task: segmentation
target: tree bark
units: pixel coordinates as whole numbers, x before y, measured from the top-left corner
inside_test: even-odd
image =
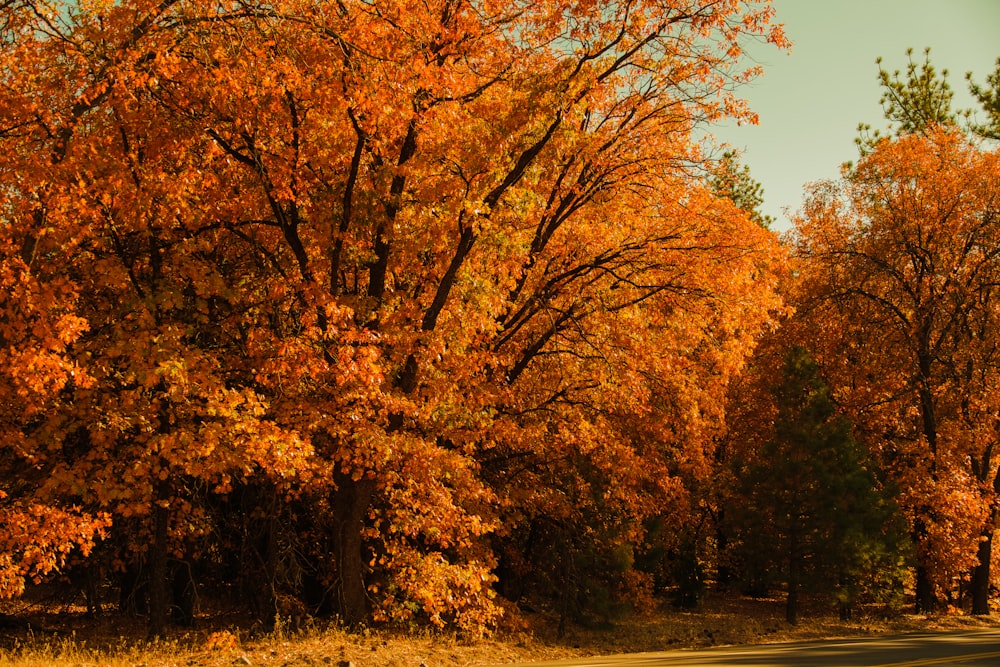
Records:
[[[990,615],[989,599],[992,544],[994,529],[992,524],[983,530],[977,553],[978,563],[973,571],[971,582],[972,604],[972,615]]]
[[[936,612],[937,602],[937,596],[927,567],[919,558],[916,566],[915,597],[915,614]],[[921,540],[927,536],[927,529],[920,513],[930,511],[925,507],[918,510],[918,515],[914,522],[911,537],[915,546],[919,547]]]
[[[786,612],[786,619],[789,624],[796,625],[798,621],[800,602],[800,559],[798,553],[798,541],[794,531],[790,534],[789,555],[789,569],[787,587]]]
[[[933,613],[936,609],[936,597],[933,586],[931,582],[927,568],[923,565],[917,565],[916,570],[915,597],[916,613]]]
[[[365,518],[375,490],[374,480],[364,478],[355,481],[350,475],[338,473],[336,477],[337,488],[333,503],[335,527],[334,543],[337,559],[337,570],[334,582],[334,600],[337,613],[345,624],[352,627],[366,620],[368,613],[368,602],[362,553],[363,546],[362,533]]]
[[[175,561],[172,570],[172,600],[175,613],[174,623],[188,628],[193,627],[197,600],[197,591],[191,561]]]
[[[153,542],[150,547],[149,558],[149,604],[148,633],[151,638],[161,638],[165,636],[170,602],[169,597],[170,593],[168,559],[169,508],[159,501],[167,496],[161,491],[154,502],[153,511]]]
[[[716,520],[715,530],[717,559],[718,563],[716,569],[716,581],[717,587],[721,590],[728,590],[733,578],[733,574],[728,564],[729,538],[728,534],[724,527],[725,523],[725,509],[720,507]]]
[[[280,619],[280,611],[278,601],[278,594],[279,536],[280,531],[277,504],[274,500],[275,495],[268,489],[263,492],[267,495],[261,505],[267,508],[261,548],[261,567],[264,583],[258,602],[264,628],[270,632],[275,630]]]
[[[786,621],[791,625],[797,625],[799,613],[799,587],[798,582],[793,582],[789,580],[786,604]]]
[[[928,339],[929,326],[922,326],[918,354],[920,373],[920,382],[918,390],[922,428],[922,432],[927,442],[930,458],[930,474],[933,479],[937,480],[937,423],[934,398],[930,385],[932,357],[928,350],[930,346]],[[921,562],[916,566],[915,603],[917,613],[932,613],[936,610],[937,602],[933,584],[930,579],[929,572],[925,563]],[[928,533],[925,525],[919,514],[913,530],[915,544],[919,544],[921,539],[927,539]],[[926,512],[930,508],[924,508]]]

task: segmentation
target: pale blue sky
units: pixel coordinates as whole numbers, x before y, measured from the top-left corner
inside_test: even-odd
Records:
[[[938,70],[947,69],[958,109],[973,106],[964,76],[969,70],[981,84],[1000,56],[1000,0],[773,0],[777,21],[785,24],[786,33],[795,43],[790,53],[779,52],[769,45],[751,49],[754,58],[764,66],[765,76],[742,91],[760,117],[760,126],[718,128],[714,135],[745,151],[744,161],[764,187],[765,211],[776,218],[775,228],[785,230],[790,225],[782,210],[800,208],[805,183],[838,176],[841,163],[857,158],[853,141],[859,121],[880,129],[886,125],[878,101],[880,96],[875,59],[880,55],[887,70],[906,70],[906,49],[912,47],[916,61],[922,62],[924,47],[931,47],[931,61]]]

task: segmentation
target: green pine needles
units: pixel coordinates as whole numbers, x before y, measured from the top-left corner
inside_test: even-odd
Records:
[[[778,410],[773,439],[763,444],[754,461],[736,464],[743,502],[733,518],[738,538],[737,556],[741,563],[746,591],[762,595],[781,584],[787,592],[786,618],[793,625],[799,618],[804,594],[825,597],[839,606],[842,617],[848,618],[857,604],[866,600],[888,602],[901,595],[908,545],[905,524],[889,491],[877,478],[865,448],[853,437],[851,424],[839,412],[817,366],[804,348],[794,347],[785,355],[783,377],[774,390]]]

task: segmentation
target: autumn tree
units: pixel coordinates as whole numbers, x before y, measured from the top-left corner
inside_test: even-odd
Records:
[[[991,537],[995,528],[997,464],[994,453],[997,434],[994,383],[997,367],[995,287],[998,273],[997,154],[976,145],[954,126],[930,126],[922,132],[883,140],[840,182],[815,187],[797,224],[797,251],[804,260],[803,287],[814,323],[832,333],[817,356],[834,383],[835,393],[877,448],[877,456],[896,479],[917,545],[918,608],[929,611],[950,580],[973,569],[974,613],[987,613]]]
[[[6,3],[0,124],[4,268],[59,298],[40,309],[57,327],[18,325],[24,347],[57,356],[44,410],[9,423],[22,442],[12,456],[43,469],[45,482],[19,490],[25,500],[70,502],[111,515],[126,558],[143,563],[149,576],[151,631],[164,632],[169,562],[197,551],[231,517],[212,509],[249,498],[268,616],[279,612],[280,584],[282,546],[305,532],[312,571],[344,622],[383,618],[482,629],[500,613],[491,597],[498,552],[489,536],[510,542],[542,520],[586,538],[638,539],[642,517],[668,506],[682,513],[684,475],[704,474],[711,432],[720,422],[717,400],[777,305],[772,276],[782,259],[773,239],[733,203],[712,193],[692,167],[704,161],[693,130],[725,116],[753,119],[731,88],[758,73],[737,66],[741,41],[761,36],[785,44],[767,3],[653,0],[618,3],[325,3],[302,0],[222,6],[197,0],[94,2],[67,7],[36,0]]]

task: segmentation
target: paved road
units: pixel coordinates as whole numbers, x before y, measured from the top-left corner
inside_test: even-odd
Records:
[[[1000,667],[1000,630],[978,630],[969,632],[936,633],[822,642],[776,644],[763,646],[722,648],[622,655],[548,662],[526,663],[524,667],[799,667],[921,667],[959,665],[963,667]]]

